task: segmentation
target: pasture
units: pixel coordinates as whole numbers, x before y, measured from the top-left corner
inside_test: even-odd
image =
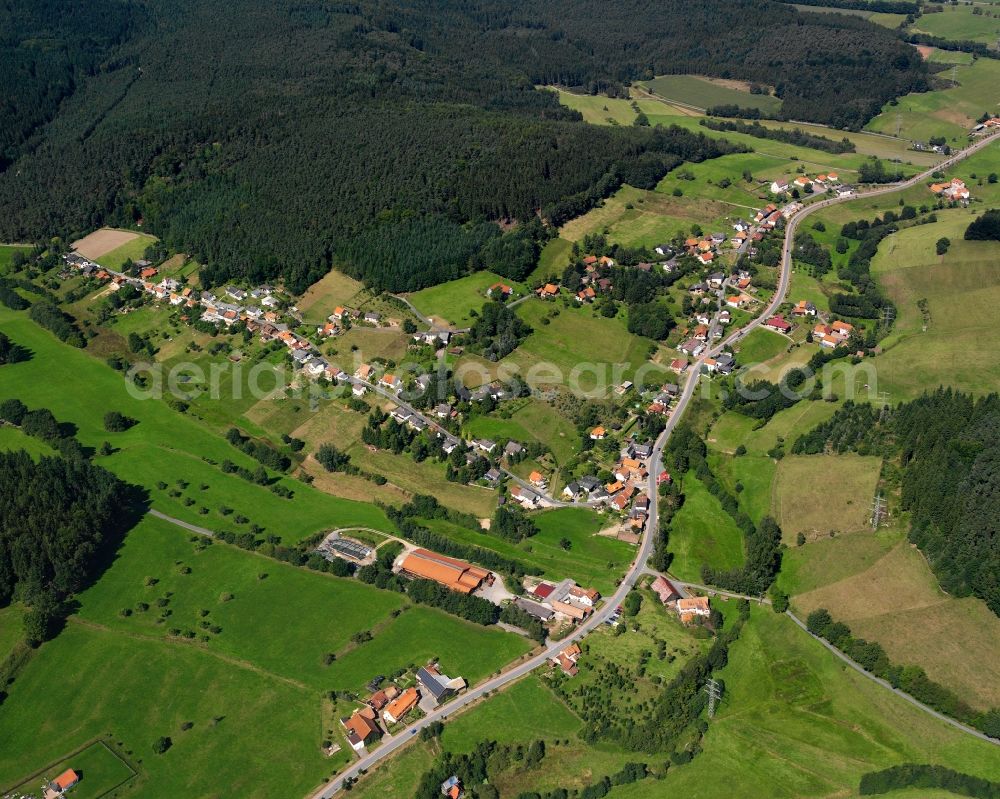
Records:
[[[948,40],[971,41],[994,46],[1000,34],[1000,21],[995,17],[992,7],[973,6],[969,4],[950,6],[946,4],[940,4],[940,12],[924,14],[909,27],[910,31],[925,33]],[[974,14],[974,9],[981,13]]]
[[[968,65],[957,65],[953,71],[958,85],[929,92],[908,94],[898,99],[898,103],[885,106],[880,114],[866,124],[866,130],[882,133],[897,134],[908,139],[926,142],[933,136],[945,136],[953,146],[961,146],[966,140],[967,133],[984,112],[997,113],[998,107],[996,88],[1000,73],[1000,61],[981,57]],[[945,77],[951,78],[953,72],[949,69]],[[945,16],[946,12],[932,16]]]
[[[996,268],[1000,247],[996,242],[963,241],[963,232],[973,217],[966,211],[940,212],[938,223],[903,230],[884,239],[872,263],[872,271],[898,309],[893,331],[884,344],[885,352],[874,361],[878,369],[879,390],[889,390],[893,400],[912,398],[927,389],[946,384],[977,393],[994,390],[1000,379],[1000,364],[994,359],[968,357],[981,347],[983,332],[991,328],[1000,294],[1000,273]],[[944,257],[935,253],[935,241],[946,236],[952,243]]]
[[[701,582],[701,568],[704,564],[717,569],[733,568],[742,565],[744,559],[742,534],[732,517],[724,511],[720,503],[693,474],[689,473],[683,478],[684,504],[673,518],[669,547],[674,556],[670,571],[683,580]]]
[[[514,288],[515,294],[511,299],[527,295],[527,289],[522,285],[489,271],[481,271],[407,295],[408,299],[417,309],[437,323],[441,323],[461,328],[469,327],[484,304],[491,300],[485,295],[489,287],[496,283],[503,283]]]
[[[320,754],[320,707],[318,693],[188,643],[176,643],[74,620],[58,636],[38,649],[10,687],[0,719],[0,785],[11,785],[33,769],[57,761],[87,741],[108,733],[139,769],[139,775],[120,790],[122,798],[170,799],[185,795],[212,796],[223,790],[258,799],[298,799],[337,765]],[[161,735],[171,737],[172,745],[164,755],[153,754],[153,744]],[[267,768],[247,768],[247,763],[267,763]]]
[[[829,563],[844,561],[851,566],[829,575],[823,585],[795,594],[792,604],[804,613],[825,606],[836,620],[846,622],[854,634],[880,643],[894,662],[921,665],[930,678],[948,686],[975,708],[986,709],[1000,705],[1000,621],[978,598],[953,598],[942,591],[921,552],[908,543],[902,533],[882,533],[876,546],[864,540],[870,533],[824,541],[811,572],[821,573],[820,560]],[[795,558],[812,561],[819,544],[809,544]]]
[[[601,233],[607,236],[609,241],[631,247],[642,246],[652,248],[675,237],[688,235],[692,225],[698,224],[705,230],[725,230],[729,221],[746,215],[746,210],[726,202],[700,198],[694,190],[691,197],[677,197],[657,191],[646,191],[626,185],[612,196],[590,211],[564,224],[560,231],[560,237],[573,241],[581,241],[587,234]]]
[[[323,278],[311,285],[303,295],[295,301],[304,321],[322,325],[337,306],[357,307],[370,297],[362,283],[336,269],[331,269]]]
[[[79,783],[72,791],[73,799],[99,799],[133,779],[137,772],[112,750],[106,742],[98,740],[60,762],[47,767],[41,775],[27,780],[9,793],[16,797],[25,794],[33,799],[42,795],[40,786],[54,779],[71,767],[81,778]],[[0,784],[0,791],[5,787]]]
[[[773,114],[781,108],[781,100],[771,95],[761,94],[751,94],[748,89],[736,81],[729,81],[693,75],[666,75],[642,83],[645,88],[668,101],[674,102],[701,110],[717,105],[734,104],[742,107],[755,108],[766,114]]]
[[[42,456],[50,456],[57,453],[45,442],[37,438],[22,433],[20,429],[4,425],[0,427],[0,451],[26,450],[35,460]]]
[[[784,543],[792,543],[800,532],[809,539],[822,536],[863,530],[870,521],[870,510],[881,468],[881,458],[844,454],[830,455],[788,455],[778,462],[774,491],[773,508],[775,516],[782,528]]]
[[[791,343],[788,338],[778,333],[759,326],[740,342],[738,353],[740,366],[762,365],[785,354]]]
[[[846,666],[789,621],[764,607],[754,607],[739,640],[730,649],[729,663],[718,675],[726,683],[726,694],[703,741],[703,751],[688,765],[671,768],[663,781],[645,781],[610,791],[610,799],[657,799],[664,796],[730,796],[736,784],[742,796],[781,798],[856,796],[861,774],[903,762],[931,762],[996,780],[1000,775],[1000,763],[993,745],[972,738],[928,716]]]

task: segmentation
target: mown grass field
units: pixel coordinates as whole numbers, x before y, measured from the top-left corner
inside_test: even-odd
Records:
[[[755,607],[739,641],[731,647],[729,665],[718,674],[726,683],[726,694],[703,741],[704,750],[688,766],[671,767],[664,781],[646,781],[611,790],[611,799],[652,799],[667,796],[729,797],[738,784],[740,796],[780,799],[799,797],[857,796],[858,781],[863,773],[903,762],[937,763],[994,780],[1000,776],[1000,763],[993,745],[978,741],[926,715],[845,666],[786,619],[767,609]]]
[[[25,450],[36,459],[42,456],[55,454],[54,450],[47,444],[39,439],[24,434],[17,428],[6,426],[0,426],[0,450],[8,451],[19,450]]]
[[[227,443],[213,429],[189,415],[177,413],[158,400],[132,397],[122,376],[83,351],[65,345],[27,319],[25,314],[0,309],[0,323],[12,339],[35,352],[31,361],[6,366],[0,388],[0,399],[18,397],[31,408],[48,407],[60,421],[76,424],[78,438],[86,446],[95,448],[108,439],[116,452],[97,461],[126,480],[146,487],[155,508],[189,522],[216,529],[232,529],[237,526],[219,508],[230,507],[290,543],[323,529],[346,525],[363,525],[385,530],[393,529],[383,512],[371,505],[329,496],[287,476],[280,481],[295,493],[294,500],[281,499],[267,489],[227,474],[204,459],[219,463],[227,459],[252,470],[258,464]],[[103,429],[104,413],[116,409],[139,422],[125,433],[110,434]],[[187,485],[176,498],[169,494],[178,489],[179,480]]]
[[[494,378],[502,365],[507,371],[515,370],[523,377],[533,376],[535,383],[565,385],[572,375],[577,375],[582,389],[587,392],[599,387],[608,390],[622,380],[631,378],[637,369],[645,364],[651,349],[655,344],[650,340],[629,333],[623,314],[611,319],[601,316],[591,307],[565,307],[557,301],[530,301],[518,306],[515,312],[532,327],[533,332],[509,355],[496,364],[467,356],[458,371],[466,376],[474,376],[477,382]]]
[[[136,771],[110,749],[104,741],[97,741],[59,763],[54,764],[45,770],[42,775],[26,781],[11,792],[15,797],[25,793],[33,797],[41,795],[40,786],[56,778],[68,769],[73,768],[81,778],[79,783],[72,790],[73,798],[88,799],[99,799],[135,777]],[[0,785],[0,791],[6,786]]]
[[[325,276],[311,286],[295,303],[305,321],[320,324],[324,322],[337,306],[357,307],[368,295],[362,283],[335,269],[331,269]]]
[[[800,532],[810,538],[837,533],[855,532],[864,529],[870,520],[870,510],[881,468],[881,458],[845,454],[829,455],[788,455],[778,462],[773,503],[775,516],[782,528],[784,543],[791,543]]]
[[[407,296],[411,303],[426,316],[438,322],[443,322],[458,327],[469,327],[474,320],[473,312],[478,313],[484,304],[492,300],[485,295],[489,287],[497,283],[503,283],[515,289],[515,295],[511,300],[526,295],[527,289],[521,284],[488,271],[482,271],[418,291]]]
[[[718,501],[693,474],[689,473],[683,478],[684,504],[673,518],[669,546],[674,558],[670,568],[671,572],[682,579],[697,582],[701,581],[701,567],[705,565],[719,569],[737,567],[743,563],[743,536],[733,519],[723,509]]]
[[[759,522],[764,516],[772,513],[771,504],[772,488],[776,470],[776,462],[768,457],[748,455],[733,457],[713,455],[710,462],[715,473],[731,493],[737,497],[740,506],[755,522]],[[737,486],[742,486],[742,490],[738,490]]]
[[[880,532],[878,537],[863,533],[805,545],[791,556],[798,565],[783,583],[794,591],[793,605],[804,613],[825,606],[835,618],[848,624],[855,635],[880,642],[894,662],[921,665],[931,678],[945,684],[977,709],[986,709],[1000,705],[1000,620],[979,600],[971,597],[958,599],[943,593],[922,554],[905,540],[905,535],[898,529]]]
[[[969,40],[994,46],[1000,34],[1000,21],[992,16],[992,9],[987,8],[985,13],[974,14],[972,4],[950,6],[942,3],[940,12],[923,14],[917,21],[910,26],[911,31],[925,33],[945,39],[958,41]],[[974,8],[982,12],[982,6]]]
[[[997,113],[996,87],[1000,72],[1000,62],[986,58],[981,58],[968,65],[958,65],[955,71],[956,86],[924,93],[909,94],[898,99],[898,103],[885,106],[880,114],[866,124],[866,130],[882,133],[897,134],[908,139],[926,142],[933,136],[945,136],[955,146],[966,142],[966,134],[984,112]],[[950,80],[952,74],[950,70],[944,75]],[[933,16],[947,16],[947,12]],[[919,24],[924,24],[925,16]]]
[[[946,384],[978,393],[994,390],[1000,379],[1000,366],[995,359],[977,359],[973,354],[981,347],[983,332],[991,329],[1000,295],[1000,274],[995,266],[1000,250],[998,243],[963,241],[963,233],[973,217],[966,211],[941,212],[938,223],[904,230],[892,235],[882,243],[872,263],[872,271],[897,306],[897,315],[893,332],[884,344],[885,354],[877,358],[879,389],[890,391],[893,401],[917,396],[926,389]],[[952,244],[945,256],[935,255],[935,242],[942,237],[950,238]],[[922,300],[926,302],[927,316],[919,306]]]
[[[122,790],[120,796],[171,799],[184,795],[211,796],[234,792],[246,797],[298,799],[336,766],[320,754],[320,709],[318,693],[222,658],[195,646],[130,634],[122,629],[105,629],[71,620],[65,631],[37,651],[8,690],[0,720],[0,785],[11,785],[33,771],[58,760],[93,737],[110,733],[139,768],[139,775]],[[168,735],[174,743],[164,755],[153,754],[153,742]],[[181,730],[187,721],[193,728]]]
[[[838,407],[835,403],[815,401],[800,401],[793,406],[778,413],[763,427],[754,430],[757,420],[732,412],[724,413],[710,430],[707,440],[710,447],[731,454],[741,445],[745,446],[749,455],[765,455],[782,439],[790,447],[796,438],[832,416]]]
[[[652,248],[678,235],[687,236],[693,225],[698,224],[706,231],[727,230],[727,221],[746,216],[746,209],[734,206],[727,202],[702,198],[693,189],[690,197],[677,197],[657,191],[646,191],[626,185],[596,208],[564,224],[560,231],[560,237],[573,241],[582,240],[587,234],[602,233],[611,241],[626,246],[644,246]]]
[[[142,259],[147,248],[156,241],[156,237],[146,234],[137,233],[135,238],[128,242],[100,256],[94,260],[101,265],[111,269],[119,269],[128,260],[136,261]]]
[[[743,107],[756,108],[765,113],[775,113],[781,108],[781,99],[770,95],[756,95],[736,87],[736,82],[715,80],[693,75],[666,75],[644,82],[643,86],[664,99],[703,109],[718,105],[733,104]]]
[[[526,280],[527,285],[533,285],[537,282],[551,279],[558,280],[561,276],[564,269],[570,262],[572,255],[572,242],[559,236],[548,241],[540,253],[538,264]]]
[[[790,345],[789,339],[782,335],[773,331],[758,327],[742,340],[738,352],[740,366],[749,366],[757,364],[762,364],[784,354]]]

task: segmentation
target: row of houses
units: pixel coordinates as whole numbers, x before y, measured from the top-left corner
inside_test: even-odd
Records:
[[[772,194],[784,194],[794,189],[815,192],[838,188],[841,184],[837,173],[831,172],[824,174],[820,174],[812,178],[806,175],[800,175],[791,180],[785,179],[777,179],[771,183],[770,190]]]

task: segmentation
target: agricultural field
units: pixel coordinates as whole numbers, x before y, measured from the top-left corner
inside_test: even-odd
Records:
[[[896,305],[897,315],[892,333],[884,343],[885,353],[877,358],[879,390],[889,391],[894,401],[914,397],[928,388],[946,384],[978,393],[994,390],[1000,380],[1000,367],[994,359],[981,360],[968,357],[981,346],[983,331],[991,327],[1000,297],[1000,275],[995,267],[1000,248],[996,242],[963,241],[964,230],[973,219],[967,210],[939,212],[937,223],[904,230],[887,237],[872,262],[872,271]],[[935,253],[935,242],[943,236],[953,242],[944,257]]]
[[[132,634],[119,627],[107,628],[73,620],[57,637],[36,651],[9,690],[0,719],[0,737],[7,743],[0,750],[0,786],[16,785],[30,772],[59,761],[94,737],[110,734],[140,773],[119,792],[122,798],[172,799],[184,795],[213,796],[223,790],[261,799],[301,796],[345,759],[326,760],[320,752],[320,705],[317,691],[275,677],[247,665],[223,659],[198,646]],[[172,745],[164,755],[154,754],[153,743],[162,736],[171,737]],[[248,769],[246,763],[267,763],[269,767]]]
[[[693,197],[677,197],[657,191],[647,191],[626,185],[596,208],[564,224],[560,231],[560,237],[573,241],[581,241],[587,234],[602,233],[612,242],[630,247],[643,246],[652,248],[677,236],[687,236],[695,223],[707,231],[727,230],[731,221],[746,215],[746,209],[727,202],[701,198],[692,190]]]
[[[664,103],[657,100],[639,95],[632,99],[612,98],[600,95],[588,95],[552,88],[558,94],[560,103],[581,113],[585,122],[604,125],[632,125],[637,115],[632,104],[634,101],[639,109],[647,114],[652,113],[662,114],[666,112]],[[671,107],[674,114],[684,114],[692,112],[676,107]]]
[[[128,260],[136,261],[142,259],[147,248],[156,241],[155,237],[146,234],[132,233],[124,231],[114,231],[100,230],[88,237],[95,236],[99,237],[103,234],[121,233],[123,242],[93,258],[97,263],[110,269],[119,269]],[[94,248],[99,251],[105,245],[100,243],[103,239],[97,238],[98,244],[87,244],[87,249]],[[130,236],[126,241],[125,236]],[[108,244],[112,243],[109,239]]]
[[[767,114],[775,114],[781,107],[781,100],[771,95],[751,94],[749,88],[737,81],[717,80],[694,75],[669,75],[655,78],[642,84],[646,89],[667,100],[702,110],[716,105],[733,104],[743,107],[756,108]]]
[[[296,300],[295,306],[299,309],[304,321],[321,325],[338,305],[357,308],[371,296],[362,283],[335,269],[331,269],[325,276],[310,286],[304,294]]]
[[[788,553],[794,565],[790,578],[782,583],[794,591],[793,606],[805,614],[818,607],[826,607],[837,620],[847,623],[855,635],[880,642],[894,662],[921,665],[932,679],[946,685],[973,706],[981,710],[1000,705],[1000,621],[978,598],[953,598],[942,591],[921,552],[906,541],[905,536],[898,528],[878,534],[862,533],[807,544]],[[842,564],[831,572],[822,564]]]
[[[949,40],[962,41],[973,41],[988,45],[995,45],[1000,35],[1000,21],[991,7],[975,6],[968,4],[950,6],[946,4],[940,4],[940,12],[924,14],[910,26],[909,31],[923,33]],[[981,12],[974,14],[974,10]]]
[[[793,444],[796,438],[831,417],[837,409],[837,403],[804,400],[776,414],[762,427],[756,428],[758,420],[733,412],[727,412],[720,417],[709,432],[707,442],[710,447],[731,455],[740,445],[745,446],[749,455],[763,455],[770,451],[782,440],[788,445]]]
[[[119,754],[115,753],[107,742],[98,740],[63,760],[45,769],[42,774],[27,780],[11,792],[15,797],[25,793],[33,799],[43,795],[41,787],[71,768],[82,778],[72,792],[73,796],[82,799],[98,799],[132,780],[137,772]]]
[[[461,328],[469,327],[484,304],[491,299],[485,295],[487,290],[496,283],[503,283],[514,288],[515,294],[511,299],[525,296],[528,292],[526,287],[509,279],[488,271],[481,271],[407,295],[407,299],[422,313],[437,323],[441,323]]]
[[[968,65],[957,65],[953,71],[958,86],[922,93],[909,94],[884,107],[881,113],[866,125],[866,130],[880,133],[897,134],[907,139],[927,142],[931,137],[945,136],[954,147],[965,143],[968,132],[984,112],[996,113],[998,109],[995,89],[1000,78],[1000,61],[981,57]],[[949,70],[944,75],[950,80],[953,72]]]
[[[870,510],[881,468],[881,458],[860,456],[852,454],[829,455],[788,455],[778,463],[774,492],[773,508],[775,517],[782,528],[784,543],[792,543],[800,532],[808,539],[863,530],[870,521]]]
[[[669,546],[674,558],[670,568],[671,573],[684,580],[699,582],[701,578],[701,566],[707,565],[717,569],[739,567],[743,562],[743,536],[732,517],[724,511],[720,503],[693,474],[689,473],[683,479],[684,504],[673,517]]]
[[[731,647],[728,666],[718,674],[726,683],[726,694],[703,741],[704,750],[688,765],[671,767],[664,781],[645,781],[610,791],[611,799],[657,799],[664,796],[730,796],[735,784],[743,796],[789,799],[801,797],[856,796],[861,774],[905,762],[935,763],[996,780],[1000,775],[1000,763],[993,745],[976,740],[928,716],[846,666],[789,621],[764,607],[754,607],[738,642]]]

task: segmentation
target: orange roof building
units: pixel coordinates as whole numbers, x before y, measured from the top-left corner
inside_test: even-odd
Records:
[[[709,616],[711,611],[708,597],[690,597],[677,600],[676,608],[680,616],[681,621],[685,624],[689,624],[698,616],[705,617]]]
[[[415,687],[410,687],[405,690],[383,710],[383,717],[387,723],[396,723],[402,719],[417,703],[419,699],[419,694]]]
[[[61,793],[76,785],[80,780],[79,774],[72,769],[68,769],[52,781],[52,785]]]
[[[459,593],[470,594],[491,576],[489,571],[479,567],[423,549],[415,549],[406,556],[400,567],[402,572],[414,578],[431,580]]]
[[[340,720],[347,733],[348,740],[354,749],[359,749],[364,746],[367,741],[373,737],[378,735],[379,729],[373,720],[357,711],[355,711],[349,718]]]

